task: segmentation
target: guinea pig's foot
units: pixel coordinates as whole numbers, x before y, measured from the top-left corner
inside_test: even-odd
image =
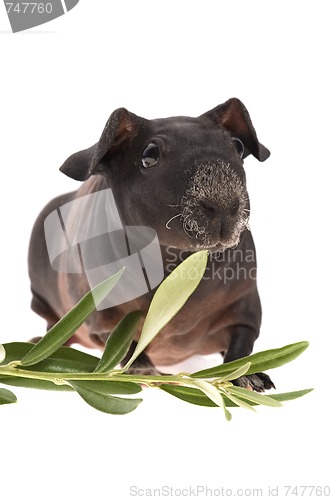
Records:
[[[134,375],[145,375],[158,376],[163,375],[154,365],[147,354],[143,351],[135,360],[128,369],[126,373]],[[134,340],[131,345],[127,354],[120,364],[123,368],[131,358],[136,348],[137,344]]]
[[[272,388],[276,388],[269,376],[261,372],[257,373],[243,376],[239,378],[232,381],[234,385],[241,387],[258,392],[263,392]]]
[[[143,364],[134,362],[128,369],[125,373],[133,375],[141,375],[160,376],[161,374],[161,372],[160,372],[152,365]]]
[[[153,364],[148,356],[143,351],[135,360],[128,369],[126,373],[134,375],[145,375],[160,376],[161,374]],[[127,362],[131,357],[134,351],[137,342],[133,342],[132,346],[130,347],[129,351],[124,359],[120,363],[122,367],[126,365]]]

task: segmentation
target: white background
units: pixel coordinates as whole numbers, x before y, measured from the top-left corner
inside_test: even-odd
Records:
[[[262,331],[254,351],[309,339],[310,347],[298,360],[271,373],[279,392],[315,387],[315,391],[301,400],[285,403],[282,409],[258,409],[257,415],[234,409],[232,423],[225,422],[221,409],[194,407],[153,390],[145,391],[143,404],[132,414],[117,417],[96,412],[75,395],[14,389],[19,403],[0,407],[0,498],[104,498],[129,499],[131,485],[147,489],[165,485],[183,489],[193,485],[232,489],[234,498],[237,488],[264,488],[266,499],[269,487],[279,487],[278,498],[286,498],[284,485],[331,485],[331,418],[329,374],[331,340],[330,303],[330,234],[331,124],[331,35],[329,1],[310,2],[219,1],[81,1],[77,7],[60,19],[24,33],[11,34],[4,7],[0,5],[1,95],[1,329],[0,342],[25,340],[44,332],[44,322],[31,312],[26,260],[28,241],[34,220],[45,203],[54,196],[78,187],[78,183],[60,174],[58,168],[70,154],[93,144],[98,138],[111,111],[123,105],[136,114],[150,118],[183,114],[196,116],[236,95],[248,108],[260,141],[271,150],[271,159],[261,164],[251,157],[245,162],[252,208],[251,223],[259,258],[258,277],[264,312]]]

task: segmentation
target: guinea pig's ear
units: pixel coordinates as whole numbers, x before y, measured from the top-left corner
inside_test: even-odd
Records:
[[[98,143],[89,148],[74,154],[67,159],[59,170],[66,175],[76,180],[83,181],[87,179],[92,175],[102,172],[103,167],[110,158],[116,149],[121,146],[124,141],[132,139],[137,133],[138,129],[138,125],[140,118],[129,112],[124,108],[119,108],[112,113],[108,120]]]
[[[249,114],[246,108],[240,100],[236,98],[231,98],[231,99],[202,115],[202,116],[210,119],[230,132],[232,136],[241,140],[244,145],[244,158],[250,154],[252,154],[260,161],[265,161],[270,155],[269,150],[258,141],[256,133],[251,121]]]

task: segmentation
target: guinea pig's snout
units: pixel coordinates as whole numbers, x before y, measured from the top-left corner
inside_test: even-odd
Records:
[[[242,231],[248,227],[249,211],[249,202],[245,184],[245,177],[240,175],[231,166],[220,161],[201,166],[196,171],[182,200],[183,209],[182,214],[183,229],[190,238],[196,239],[196,246],[208,248],[220,245],[226,248],[237,244]]]

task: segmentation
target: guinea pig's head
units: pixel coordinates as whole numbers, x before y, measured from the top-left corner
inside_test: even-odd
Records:
[[[196,118],[177,117],[149,120],[136,116],[122,107],[112,113],[98,143],[88,149],[72,155],[61,168],[62,172],[78,180],[85,180],[91,175],[103,175],[111,189],[123,224],[133,226],[149,226],[156,230],[161,244],[187,250],[208,249],[212,251],[223,250],[237,245],[242,232],[248,227],[250,209],[243,161],[250,153],[260,161],[265,161],[270,153],[258,140],[248,112],[240,100],[234,98]]]

